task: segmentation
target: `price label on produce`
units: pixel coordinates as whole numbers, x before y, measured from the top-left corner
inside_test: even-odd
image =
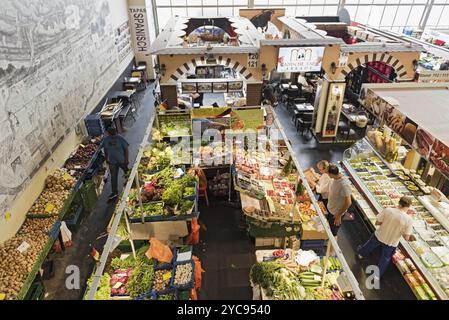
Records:
[[[63,176],[63,179],[66,180],[71,180],[72,178],[72,177],[69,173],[65,173]]]
[[[29,244],[25,241],[24,240],[21,244],[16,250],[20,252],[21,253],[23,253],[27,251],[30,246],[30,244]]]
[[[162,277],[164,282],[165,281],[171,279],[171,272],[168,272],[164,274],[163,275]]]
[[[118,281],[113,287],[113,289],[118,289],[124,284],[122,282]]]
[[[4,293],[0,293],[0,301],[3,300],[7,299],[6,298],[6,294]]]
[[[11,213],[9,212],[8,211],[5,215],[6,222],[7,220],[8,222],[11,218]]]
[[[51,203],[47,203],[46,207],[45,208],[45,213],[52,213],[55,207],[55,205]]]

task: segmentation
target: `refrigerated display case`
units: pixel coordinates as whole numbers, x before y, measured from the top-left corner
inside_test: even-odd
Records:
[[[430,207],[430,196],[423,192],[426,188],[414,182],[412,175],[405,171],[399,162],[391,164],[385,161],[382,157],[371,145],[367,139],[363,139],[345,151],[342,164],[346,172],[354,184],[356,192],[353,196],[356,205],[369,227],[375,230],[375,216],[385,208],[397,206],[400,197],[406,195],[413,198],[412,205],[408,213],[414,218],[414,235],[417,240],[412,242],[408,242],[402,239],[396,255],[393,260],[396,264],[418,299],[448,299],[449,291],[449,249],[448,216],[445,212],[438,215]],[[413,276],[414,268],[403,268],[404,262],[397,261],[406,261],[415,266],[416,271]]]

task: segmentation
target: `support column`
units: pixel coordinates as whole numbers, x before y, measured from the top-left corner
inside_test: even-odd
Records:
[[[174,107],[178,105],[177,101],[177,84],[166,84],[162,83],[160,86],[161,90],[161,95],[162,101],[167,101],[167,102],[170,107]]]
[[[259,83],[247,83],[246,98],[248,107],[249,106],[257,106],[261,104],[262,92],[262,84],[261,82]]]
[[[341,110],[344,98],[346,84],[344,80],[330,80],[325,77],[322,84],[321,89],[317,94],[315,106],[315,119],[314,123],[315,133],[327,138],[336,137],[338,130]]]

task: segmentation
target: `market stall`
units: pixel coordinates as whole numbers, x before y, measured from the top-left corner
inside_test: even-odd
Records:
[[[193,239],[197,237],[198,199],[204,180],[199,176],[197,181],[192,175],[204,171],[217,170],[218,163],[228,167],[224,172],[215,174],[207,181],[210,193],[227,198],[232,193],[237,192],[249,227],[249,235],[259,239],[275,236],[284,239],[285,246],[287,237],[294,238],[301,233],[307,234],[306,225],[324,238],[320,238],[320,245],[326,238],[328,225],[314,226],[326,221],[315,208],[320,205],[308,196],[311,192],[307,184],[297,183],[302,174],[291,154],[283,132],[276,137],[279,126],[278,121],[267,131],[272,135],[274,143],[271,150],[258,152],[253,140],[262,142],[267,133],[265,128],[264,113],[260,107],[238,109],[222,108],[191,109],[193,141],[185,145],[179,140],[168,142],[157,128],[161,128],[159,119],[150,122],[128,181],[109,228],[109,236],[96,269],[89,283],[86,299],[116,299],[115,288],[123,293],[121,299],[156,299],[168,293],[178,300],[181,292],[193,299],[196,293],[191,289],[200,287],[200,264],[191,254],[180,254],[187,243],[196,243]],[[220,124],[221,131],[217,129],[217,138],[226,133],[224,140],[208,140],[204,135],[204,128],[195,125],[195,120],[211,119]],[[358,299],[364,298],[345,261],[341,263],[346,271],[342,277],[351,283],[352,291]],[[177,285],[177,265],[183,265],[179,272],[190,274],[189,286]],[[340,261],[345,260],[333,237],[330,241],[334,247]],[[146,279],[135,291],[132,284],[137,276]],[[211,143],[215,143],[212,154],[204,152],[204,147],[212,148]],[[159,263],[166,265],[165,272],[157,272]],[[280,159],[280,164],[269,166],[272,158]],[[253,139],[249,139],[244,129],[252,129]],[[167,251],[166,260],[159,260],[163,251]],[[160,110],[154,117],[169,115]],[[245,183],[245,178],[249,177],[251,189]],[[324,245],[320,255],[326,257]],[[178,260],[180,256],[190,256],[185,260]],[[331,245],[327,245],[327,258]],[[256,167],[254,161],[260,163]]]
[[[158,70],[161,76],[161,95],[169,107],[196,108],[203,106],[212,106],[214,103],[219,106],[234,106],[259,105],[262,80],[259,69],[259,40],[262,36],[248,19],[241,17],[212,17],[206,18],[174,17],[169,20],[166,26],[152,44],[150,50],[152,55],[157,55],[158,63]]]
[[[91,213],[97,198],[96,185],[91,181],[99,178],[103,172],[101,168],[103,161],[99,155],[98,140],[87,140],[86,144],[80,144],[65,163],[63,167],[49,174],[46,179],[39,196],[29,210],[26,218],[22,226],[14,237],[0,245],[0,252],[2,256],[0,270],[0,296],[4,299],[15,299],[19,300],[28,299],[42,299],[45,291],[43,284],[39,279],[43,273],[39,273],[47,259],[50,252],[65,250],[65,246],[70,244],[66,237],[61,236],[61,230],[69,229],[75,233],[84,215]]]
[[[366,138],[345,152],[345,159],[343,165],[358,191],[355,196],[360,211],[373,231],[376,216],[384,207],[395,207],[400,197],[404,195],[413,197],[412,208],[408,212],[414,219],[414,234],[417,240],[410,242],[402,240],[398,251],[394,257],[394,261],[417,297],[422,300],[437,299],[448,299],[449,284],[447,280],[448,268],[449,238],[447,212],[447,198],[443,195],[447,181],[442,150],[446,140],[445,132],[431,114],[435,114],[430,109],[437,108],[439,112],[444,112],[444,106],[439,104],[439,97],[447,92],[447,85],[428,85],[424,87],[417,84],[403,84],[393,88],[371,85],[366,87],[364,106],[380,120],[379,128],[369,130]],[[420,99],[427,100],[427,108],[423,111]],[[404,97],[414,98],[414,103],[403,101]],[[409,94],[408,90],[414,90],[420,97]]]

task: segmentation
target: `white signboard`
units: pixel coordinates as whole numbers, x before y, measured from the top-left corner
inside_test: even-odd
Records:
[[[145,6],[130,6],[129,11],[130,21],[133,38],[134,49],[136,54],[149,54],[150,41],[148,25],[148,20]]]
[[[419,73],[419,82],[445,82],[449,81],[449,71],[447,70],[420,70]]]
[[[324,54],[324,47],[285,47],[279,49],[278,61],[277,72],[319,72],[321,69],[322,61]]]

